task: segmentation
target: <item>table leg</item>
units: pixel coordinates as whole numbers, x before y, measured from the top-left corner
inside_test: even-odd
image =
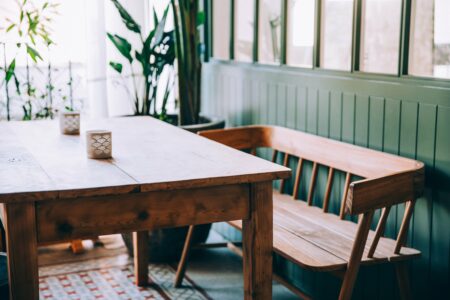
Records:
[[[243,221],[243,249],[244,283],[244,299],[261,299],[263,300],[272,298],[272,259],[273,237],[273,214],[272,191],[272,182],[264,182],[260,183],[251,184],[250,197],[250,218]]]
[[[7,245],[8,268],[9,274],[10,298],[16,300],[39,300],[38,280],[37,239],[35,207],[35,203],[16,203],[12,204],[5,204],[5,226]]]
[[[148,245],[149,239],[147,231],[142,231],[138,232],[134,232],[133,235],[134,256],[135,276],[135,282],[137,286],[144,286],[148,285],[148,253],[149,249]]]

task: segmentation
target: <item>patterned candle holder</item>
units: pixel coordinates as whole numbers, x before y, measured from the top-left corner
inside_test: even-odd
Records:
[[[112,157],[112,135],[110,131],[102,130],[91,130],[86,132],[86,136],[87,154],[89,158],[96,159],[104,159]]]
[[[78,112],[62,112],[61,111],[59,120],[60,122],[60,130],[62,134],[73,135],[79,135],[80,131],[80,113]]]

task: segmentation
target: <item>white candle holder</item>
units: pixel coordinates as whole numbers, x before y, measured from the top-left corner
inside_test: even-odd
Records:
[[[86,138],[87,154],[89,158],[96,159],[104,159],[112,157],[112,135],[111,131],[101,130],[91,130],[86,132]]]
[[[62,134],[73,135],[78,135],[80,132],[80,113],[78,112],[62,112],[61,111],[59,120],[60,122],[60,130]]]

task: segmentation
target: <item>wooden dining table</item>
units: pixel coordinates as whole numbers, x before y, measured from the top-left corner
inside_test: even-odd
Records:
[[[135,279],[137,285],[144,286],[148,284],[148,230],[242,219],[243,223],[243,266],[245,299],[272,299],[272,247],[273,243],[272,202],[272,181],[289,177],[291,173],[289,169],[225,146],[150,117],[124,117],[86,121],[81,124],[81,135],[61,135],[56,121],[41,121],[0,123],[0,218],[6,233],[6,247],[8,259],[10,292],[11,299],[31,300],[39,298],[38,277],[38,245],[61,242],[107,234],[133,232]],[[110,130],[112,134],[112,159],[87,159],[85,131],[94,129]]]

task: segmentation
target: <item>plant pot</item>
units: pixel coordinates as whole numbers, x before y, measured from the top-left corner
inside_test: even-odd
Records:
[[[7,300],[9,296],[8,280],[7,263],[7,257],[5,253],[0,253],[0,299],[4,299]]]
[[[180,258],[184,243],[188,228],[187,226],[183,227],[171,228],[166,228],[149,231],[149,262],[168,262],[176,260]],[[188,126],[180,126],[184,129],[194,133],[204,130],[221,129],[225,128],[225,121],[222,119],[211,117],[201,116],[200,118],[202,123]],[[209,234],[211,224],[196,225],[193,235],[193,243],[201,243],[205,242]],[[132,233],[124,233],[122,236],[130,255],[133,256],[133,250]],[[169,115],[169,122],[172,124],[178,124],[178,115]]]

